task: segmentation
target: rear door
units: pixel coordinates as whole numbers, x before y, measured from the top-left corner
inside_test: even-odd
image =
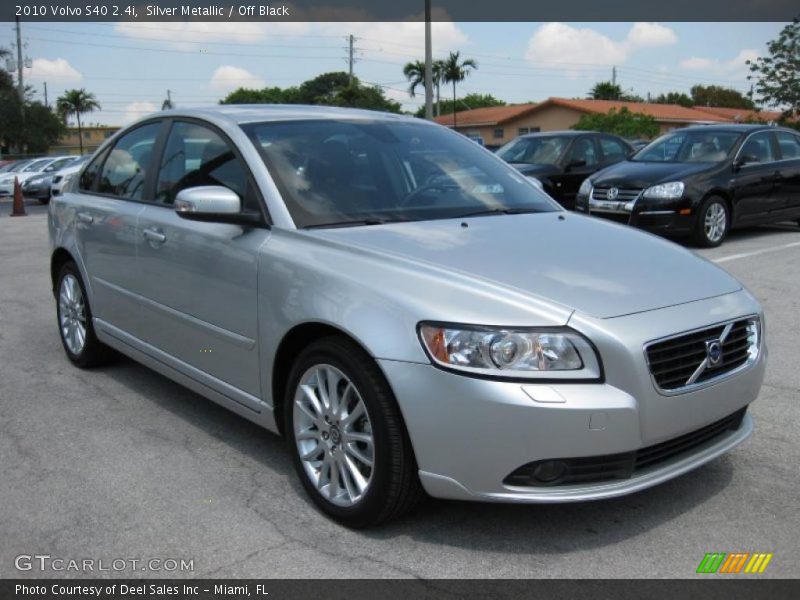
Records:
[[[136,256],[140,241],[136,235],[136,221],[147,200],[146,183],[148,175],[153,169],[154,151],[163,125],[162,121],[152,121],[139,126],[120,137],[114,145],[96,157],[83,172],[78,187],[75,218],[80,255],[85,262],[94,315],[110,334],[114,334],[113,328],[136,337],[142,337],[140,306],[136,293]]]
[[[788,216],[800,215],[800,134],[783,131],[775,132],[781,159],[779,164],[781,177],[775,192],[781,199]]]
[[[768,218],[769,213],[780,208],[781,199],[773,194],[776,182],[780,176],[780,168],[777,162],[776,148],[771,131],[762,131],[749,135],[738,152],[734,164],[735,171],[733,177],[734,211],[737,223],[759,222]]]
[[[257,269],[259,250],[269,237],[268,226],[247,226],[186,220],[174,213],[173,204],[179,190],[197,186],[220,185],[230,188],[239,195],[246,209],[265,212],[249,169],[234,146],[222,132],[202,121],[174,120],[164,145],[155,188],[156,204],[147,206],[140,215],[138,233],[140,248],[138,264],[145,325],[145,340],[172,359],[172,366],[196,378],[212,377],[210,384],[218,389],[226,384],[244,392],[250,396],[232,395],[239,401],[249,405],[249,396],[260,397],[258,350]]]

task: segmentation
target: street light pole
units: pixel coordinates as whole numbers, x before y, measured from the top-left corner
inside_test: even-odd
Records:
[[[425,117],[428,121],[433,119],[433,103],[432,50],[431,19],[431,0],[425,0],[425,72],[424,76],[425,90]]]

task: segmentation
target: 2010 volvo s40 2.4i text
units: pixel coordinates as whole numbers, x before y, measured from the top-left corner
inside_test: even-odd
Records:
[[[516,170],[458,133],[417,119],[328,107],[244,107],[162,112],[127,127],[105,143],[50,207],[51,268],[59,329],[67,357],[79,367],[95,366],[117,350],[286,438],[298,475],[313,501],[330,516],[352,527],[368,527],[402,514],[424,496],[502,502],[568,502],[614,497],[664,482],[721,455],[747,438],[754,427],[746,408],[758,396],[766,360],[762,308],[732,276],[681,247],[641,231],[565,211]]]

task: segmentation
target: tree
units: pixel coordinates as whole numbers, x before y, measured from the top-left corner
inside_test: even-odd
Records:
[[[417,86],[424,86],[425,74],[425,65],[424,61],[416,61],[407,63],[404,67],[403,72],[409,83],[408,93],[411,97],[415,97]],[[435,103],[434,101],[435,113],[438,117],[441,113],[440,90],[442,80],[444,64],[441,60],[432,61],[432,82],[435,92]]]
[[[277,87],[266,87],[260,90],[255,89],[239,88],[221,100],[219,104],[312,104],[353,107],[399,113],[402,105],[385,97],[383,92],[379,87],[365,86],[355,77],[351,86],[349,74],[341,72],[334,72],[320,75],[303,83],[298,87],[281,88]]]
[[[450,52],[447,59],[442,62],[442,81],[445,83],[452,83],[453,87],[453,112],[454,116],[453,123],[453,127],[456,128],[456,104],[457,98],[456,89],[457,83],[461,82],[474,70],[478,68],[477,62],[472,59],[467,59],[461,60],[460,52]]]
[[[606,114],[595,113],[582,115],[577,123],[571,128],[576,130],[599,131],[616,134],[628,138],[653,138],[659,133],[659,126],[653,117],[645,114],[632,112],[624,107],[619,110],[612,109]]]
[[[767,47],[769,56],[760,57],[754,61],[747,61],[752,73],[748,78],[755,81],[755,92],[764,105],[783,109],[783,117],[787,120],[800,120],[800,51],[800,21],[796,19],[781,30],[777,39],[768,42]]]
[[[669,92],[665,94],[663,93],[651,100],[651,102],[659,104],[674,104],[686,107],[690,107],[694,106],[694,101],[687,94],[680,92]]]
[[[609,81],[602,81],[595,84],[589,93],[589,98],[597,100],[619,100],[623,94],[622,87]]]
[[[690,91],[692,99],[695,105],[702,106],[735,108],[752,110],[755,109],[755,104],[740,92],[734,89],[713,85],[704,86],[699,84],[692,87]]]
[[[63,95],[58,98],[56,104],[58,112],[66,119],[69,115],[74,114],[77,119],[80,149],[81,155],[83,152],[81,114],[98,110],[101,108],[94,95],[88,92],[84,89],[74,89],[65,91]]]
[[[26,90],[24,106],[20,100],[18,91],[14,84],[12,76],[0,67],[0,124],[0,148],[14,148],[21,153],[46,153],[50,145],[57,141],[64,131],[64,126],[61,120],[50,110],[41,103],[32,100],[32,91]],[[0,59],[7,54],[0,48]],[[25,120],[20,118],[23,107],[25,112]]]
[[[472,93],[458,99],[457,103],[460,110],[472,109],[497,106],[505,106],[507,103],[489,94],[482,94]],[[441,114],[452,114],[452,105],[446,102],[441,108]],[[423,106],[416,110],[415,115],[421,118],[425,116],[425,107]]]

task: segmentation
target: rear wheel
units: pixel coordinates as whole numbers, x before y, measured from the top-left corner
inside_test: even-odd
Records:
[[[696,244],[705,247],[715,247],[720,245],[727,236],[731,221],[730,211],[725,200],[719,197],[712,196],[704,201],[698,213],[693,237]]]
[[[92,322],[92,315],[83,283],[77,268],[71,260],[63,265],[59,273],[57,289],[57,317],[62,344],[70,361],[82,368],[86,368],[104,364],[115,355],[113,351],[97,339]]]
[[[347,526],[358,528],[370,527],[400,516],[412,508],[423,496],[411,445],[393,394],[374,360],[348,338],[330,337],[314,343],[303,352],[293,366],[285,400],[285,429],[288,444],[296,470],[305,489],[317,506],[331,517]]]

